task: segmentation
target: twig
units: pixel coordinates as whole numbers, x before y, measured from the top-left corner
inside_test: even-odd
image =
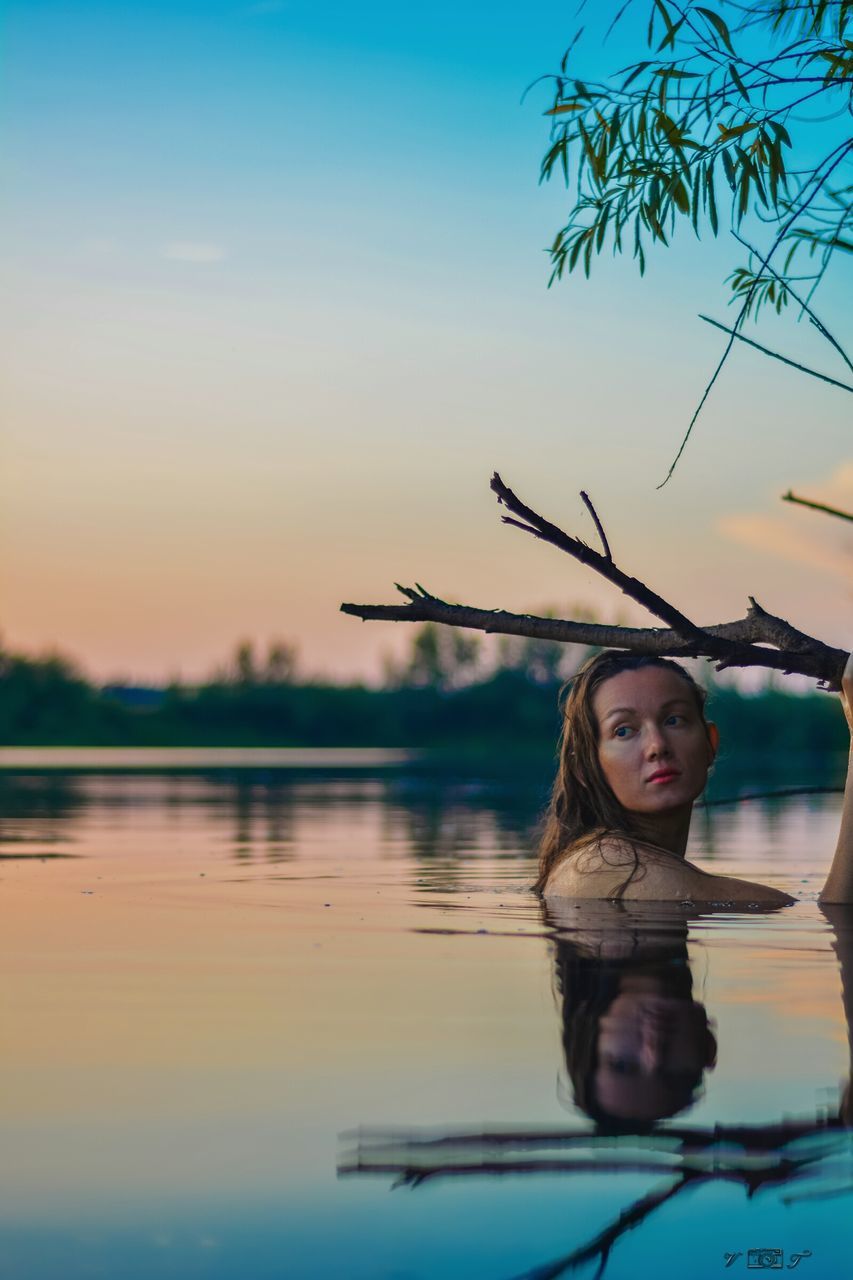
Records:
[[[797,496],[790,489],[787,493],[782,495],[782,500],[804,506],[805,507],[832,515],[848,521],[853,521],[853,513],[848,512],[834,507]]]
[[[587,493],[582,490],[580,496],[587,508],[594,522],[603,546],[605,557],[612,562],[612,555],[607,538],[600,520],[596,511]]]
[[[703,807],[715,807],[736,805],[746,801],[772,799],[798,796],[832,794],[844,794],[845,787],[840,786],[802,786],[785,788],[768,791],[760,791],[743,793],[733,797],[705,800],[701,802]]]
[[[732,338],[744,343],[775,359],[811,376],[815,377],[832,385],[853,393],[853,385],[847,384],[803,365],[762,345],[720,322],[700,313],[699,318],[726,333],[730,334]]]

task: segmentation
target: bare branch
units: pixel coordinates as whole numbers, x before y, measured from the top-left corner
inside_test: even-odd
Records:
[[[817,378],[832,385],[853,393],[853,386],[814,370],[776,352],[762,345],[731,328],[701,313],[698,318],[730,335],[734,339],[754,348],[766,355],[809,375]]]
[[[782,495],[782,500],[804,506],[805,507],[832,515],[848,521],[853,521],[853,513],[848,512],[834,507],[797,496],[790,489],[787,493]]]
[[[638,580],[620,570],[610,558],[595,551],[579,539],[572,537],[525,505],[502,480],[496,471],[489,485],[501,503],[524,521],[522,528],[570,555],[614,583],[626,594],[678,632],[684,639],[697,638],[701,633],[699,628],[671,604]],[[503,516],[504,522],[514,524],[518,523]]]
[[[600,574],[669,625],[665,628],[637,628],[541,617],[449,603],[429,593],[420,584],[413,588],[397,586],[408,602],[400,605],[341,604],[341,612],[367,620],[431,622],[481,631],[490,634],[505,634],[595,647],[620,648],[643,654],[683,658],[705,657],[716,661],[718,670],[728,667],[761,667],[815,678],[825,688],[838,690],[848,654],[802,632],[783,619],[766,612],[752,597],[746,617],[732,622],[698,627],[675,607],[637,579],[626,574],[609,558],[569,535],[523,504],[495,473],[490,484],[503,504],[522,519],[503,517],[505,521],[562,550]]]

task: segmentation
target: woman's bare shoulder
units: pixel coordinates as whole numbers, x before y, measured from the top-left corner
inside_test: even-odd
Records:
[[[598,899],[612,897],[637,861],[632,841],[618,836],[606,834],[593,837],[575,846],[552,870],[545,888],[546,896]]]
[[[545,896],[597,899],[619,896],[629,900],[745,903],[781,907],[797,900],[777,888],[750,881],[706,872],[692,863],[649,845],[620,836],[608,834],[591,840],[579,846],[554,868],[545,888]]]

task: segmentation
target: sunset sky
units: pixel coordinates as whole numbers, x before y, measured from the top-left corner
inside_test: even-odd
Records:
[[[4,5],[2,71],[4,366],[2,639],[9,648],[61,649],[97,679],[197,678],[222,661],[239,639],[295,641],[305,672],[371,676],[411,638],[405,627],[360,623],[337,612],[340,601],[393,602],[395,582],[420,582],[447,600],[526,611],[590,604],[606,619],[644,614],[575,563],[502,524],[487,482],[494,468],[534,508],[589,540],[595,535],[577,492],[588,489],[605,523],[616,559],[702,623],[742,616],[747,595],[834,644],[851,645],[851,527],[779,501],[785,489],[853,508],[849,402],[842,393],[744,349],[735,351],[671,483],[657,491],[725,339],[696,316],[732,317],[724,278],[740,252],[728,235],[699,243],[683,228],[671,250],[653,253],[643,281],[630,260],[602,258],[588,283],[574,277],[549,291],[546,253],[568,201],[560,186],[536,186],[547,133],[548,86],[519,99],[536,75],[553,70],[578,24],[570,5],[490,3],[408,5],[220,0],[14,0]],[[813,330],[768,316],[760,340],[840,378],[845,370]],[[842,263],[815,305],[831,328],[849,323],[850,269]],[[628,28],[601,50],[591,36],[577,69],[621,68],[633,53]]]

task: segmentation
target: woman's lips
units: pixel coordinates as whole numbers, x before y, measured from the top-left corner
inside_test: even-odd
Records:
[[[674,770],[669,769],[665,770],[660,770],[649,777],[648,782],[654,784],[663,784],[671,781],[680,776],[678,772]]]

